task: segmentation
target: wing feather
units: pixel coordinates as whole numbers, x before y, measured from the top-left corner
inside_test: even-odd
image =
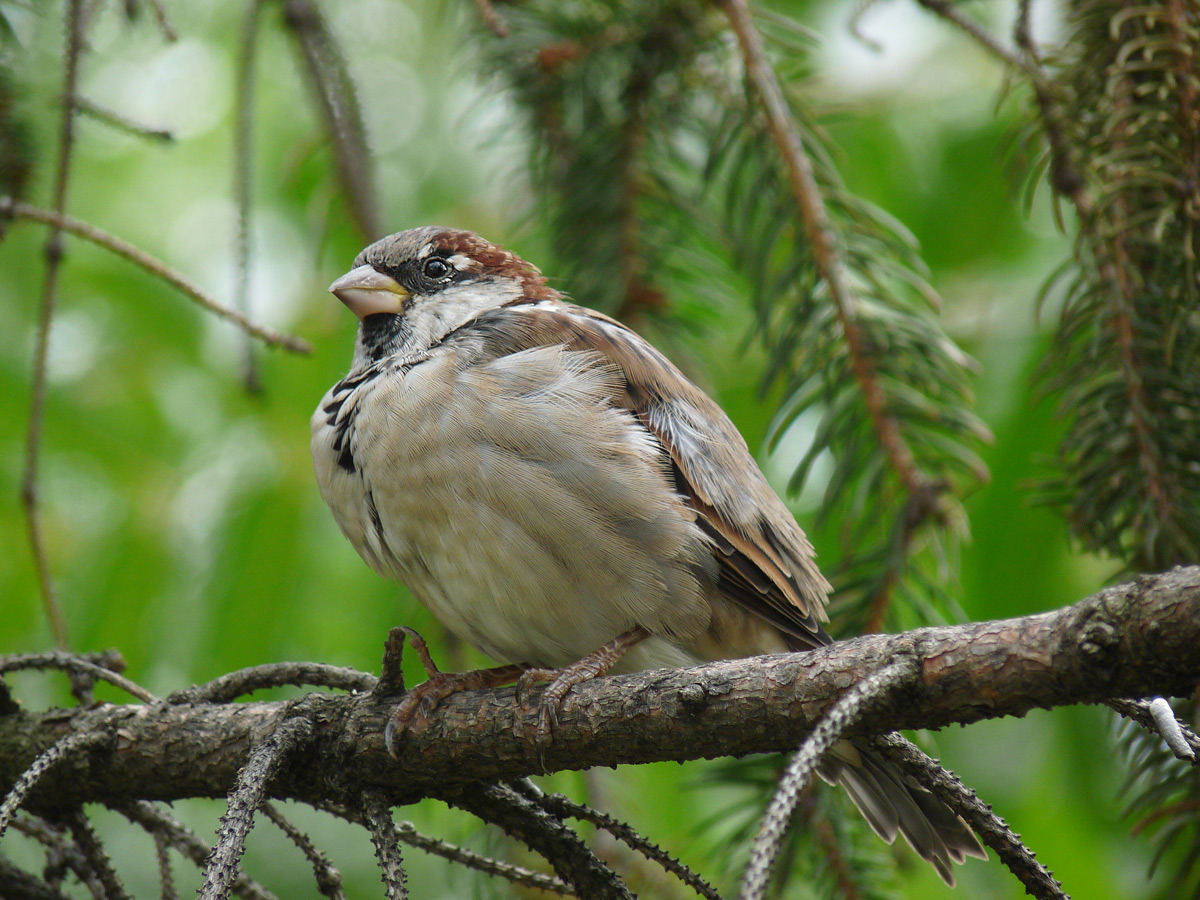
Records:
[[[822,645],[830,641],[819,623],[826,619],[825,604],[830,587],[815,565],[813,548],[791,514],[764,479],[739,432],[718,405],[692,383],[668,360],[645,340],[616,321],[591,310],[555,300],[518,303],[482,314],[470,324],[470,335],[495,351],[509,353],[542,345],[563,345],[569,349],[599,353],[613,364],[624,380],[612,400],[633,412],[669,455],[677,489],[697,513],[700,525],[713,542],[719,565],[719,592],[775,625],[797,649]]]

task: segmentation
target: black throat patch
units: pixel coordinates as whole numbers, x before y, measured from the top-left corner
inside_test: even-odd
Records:
[[[411,327],[404,315],[389,313],[378,313],[364,317],[360,325],[360,342],[366,358],[372,362],[377,362],[394,353],[403,346],[410,335]]]

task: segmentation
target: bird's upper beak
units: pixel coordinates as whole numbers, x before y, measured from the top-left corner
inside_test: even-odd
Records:
[[[370,265],[365,264],[355,268],[333,282],[328,290],[336,296],[361,320],[370,315],[380,313],[400,313],[411,294],[394,279],[376,270]]]

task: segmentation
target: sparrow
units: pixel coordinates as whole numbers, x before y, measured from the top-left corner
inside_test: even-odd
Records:
[[[539,738],[553,725],[554,711],[572,686],[598,675],[821,647],[832,641],[822,626],[830,586],[817,568],[812,544],[762,475],[744,440],[722,409],[647,341],[609,316],[568,302],[532,264],[469,231],[427,226],[391,235],[368,246],[328,289],[360,319],[351,370],[324,395],[312,418],[312,453],[319,489],[346,537],[375,572],[403,582],[447,629],[504,665],[468,673],[436,673],[405,695],[389,723],[387,738],[455,690],[546,679]],[[890,844],[898,833],[953,886],[951,864],[986,855],[971,831],[952,811],[862,744],[844,740],[822,761],[821,775],[845,788],[873,829]]]

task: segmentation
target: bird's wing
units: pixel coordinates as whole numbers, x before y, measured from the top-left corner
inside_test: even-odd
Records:
[[[618,322],[586,308],[553,300],[519,303],[485,313],[470,324],[470,331],[494,352],[507,353],[542,345],[563,345],[572,350],[598,353],[618,369],[623,382],[614,393],[613,402],[629,409],[656,438],[670,459],[677,489],[697,513],[698,523],[713,542],[719,564],[719,591],[776,626],[797,649],[822,645],[830,641],[819,623],[827,618],[824,607],[830,587],[815,565],[813,547],[788,510],[766,482],[739,432],[719,406],[648,342]]]

